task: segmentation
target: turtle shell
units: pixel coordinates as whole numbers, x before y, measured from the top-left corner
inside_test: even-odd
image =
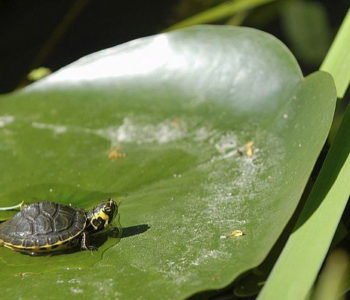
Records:
[[[78,237],[82,233],[86,226],[86,215],[85,211],[61,204],[44,201],[27,205],[11,219],[1,224],[0,225],[0,239],[5,247],[20,251],[31,251],[50,250],[58,247],[62,245],[66,245],[71,241]]]

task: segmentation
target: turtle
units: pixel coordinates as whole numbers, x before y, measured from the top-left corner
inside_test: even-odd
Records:
[[[118,205],[113,199],[109,199],[89,211],[58,203],[46,201],[42,201],[24,206],[13,218],[6,221],[0,225],[0,245],[13,250],[32,255],[46,254],[73,249],[90,250],[97,250],[97,247],[91,244],[89,237],[92,234],[101,232],[109,227],[113,219],[118,214]]]

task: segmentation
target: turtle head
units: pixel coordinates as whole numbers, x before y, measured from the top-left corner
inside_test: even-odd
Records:
[[[112,199],[108,199],[107,201],[102,203],[96,207],[91,211],[88,213],[87,218],[93,231],[99,231],[104,229],[107,228],[117,214],[118,212],[118,206],[116,202]]]

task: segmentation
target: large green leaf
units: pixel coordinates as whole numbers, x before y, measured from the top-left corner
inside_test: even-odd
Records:
[[[6,206],[24,200],[28,202],[43,198],[86,208],[91,207],[107,196],[112,196],[121,201],[120,220],[125,232],[119,241],[110,237],[96,253],[83,252],[47,257],[31,257],[0,248],[0,281],[2,297],[35,298],[45,297],[60,298],[78,295],[91,299],[99,296],[126,299],[180,299],[202,290],[223,287],[244,271],[260,263],[278,238],[296,206],[329,129],[334,109],[335,91],[331,77],[327,73],[318,72],[304,79],[294,58],[280,42],[266,33],[246,28],[203,26],[142,39],[88,56],[27,89],[0,98],[0,151],[1,175],[0,206]],[[229,237],[232,230],[241,230],[246,234],[239,237]],[[253,141],[253,156],[243,146]]]

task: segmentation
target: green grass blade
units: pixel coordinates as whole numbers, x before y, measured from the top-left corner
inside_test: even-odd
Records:
[[[322,65],[320,69],[331,73],[334,78],[337,90],[337,94],[339,98],[343,97],[349,85],[350,79],[350,14],[350,10],[349,10],[337,35]]]
[[[237,13],[245,10],[254,8],[258,6],[271,2],[276,0],[231,0],[217,6],[195,15],[180,22],[166,29],[165,31],[169,31],[186,27],[199,24],[210,23],[227,18]]]
[[[349,258],[346,252],[342,250],[336,250],[331,253],[327,259],[325,266],[321,274],[317,285],[313,294],[313,300],[324,300],[335,299],[340,300],[345,299],[342,295],[344,290],[346,277],[349,271]]]
[[[307,296],[314,282],[326,255],[336,229],[348,199],[350,192],[348,183],[350,182],[350,158],[349,154],[350,150],[350,107],[348,107],[341,126],[335,139],[335,141],[328,154],[322,169],[312,191],[300,216],[294,232],[290,237],[275,266],[271,273],[269,278],[258,299],[262,300],[269,299],[305,299]]]

